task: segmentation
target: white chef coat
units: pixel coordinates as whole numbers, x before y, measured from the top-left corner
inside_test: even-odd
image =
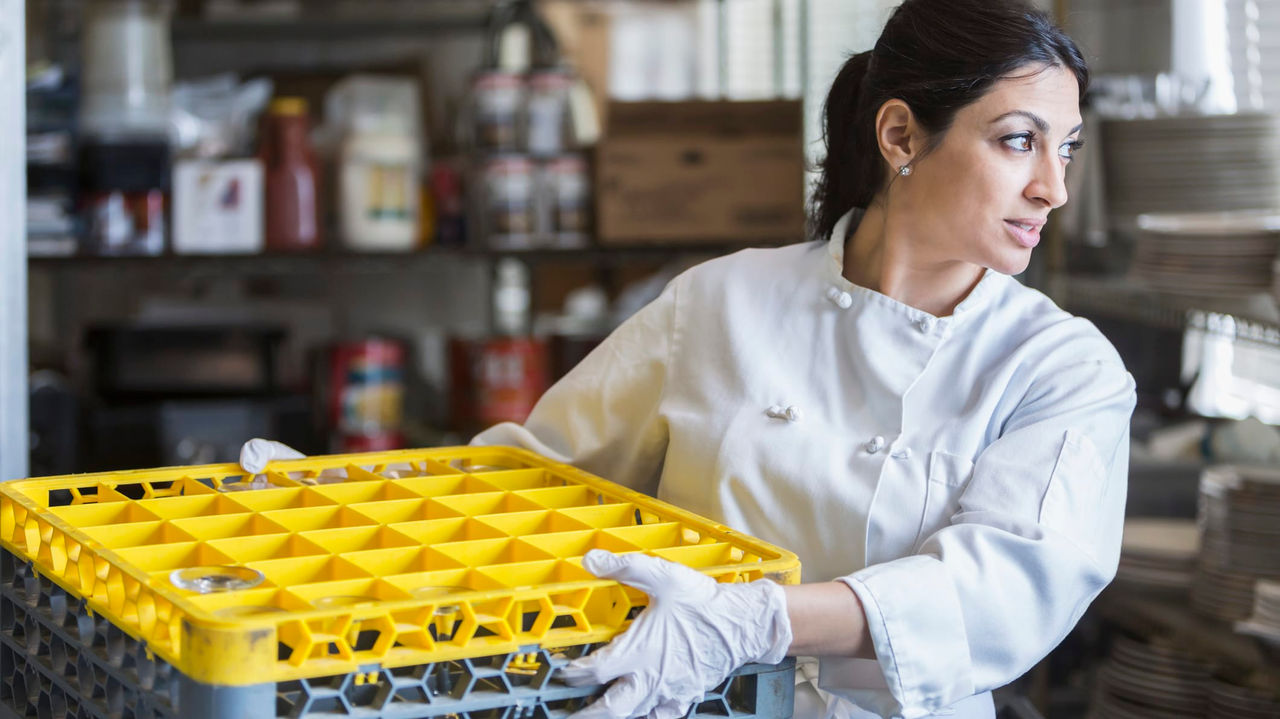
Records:
[[[659,298],[636,314],[544,395],[523,426],[504,423],[477,436],[475,443],[520,445],[634,488],[796,552],[805,582],[843,580],[863,604],[878,660],[822,658],[820,685],[839,698],[827,716],[993,717],[989,691],[1016,679],[1057,645],[1113,575],[1117,566],[1127,481],[1129,418],[1135,402],[1134,384],[1114,349],[1092,324],[1058,309],[1048,298],[1007,276],[989,270],[949,317],[935,317],[842,277],[844,243],[853,217],[844,217],[828,241],[745,251],[700,264],[673,280]]]

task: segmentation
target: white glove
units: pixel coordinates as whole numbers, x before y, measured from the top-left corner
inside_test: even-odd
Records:
[[[628,629],[604,647],[563,667],[561,679],[574,686],[615,681],[602,697],[569,719],[626,719],[645,715],[651,719],[672,719],[683,716],[709,690],[713,689],[744,664],[755,662],[775,664],[784,659],[793,638],[782,587],[766,579],[747,584],[722,583],[685,566],[651,556],[639,554],[616,555],[604,550],[593,550],[584,557],[583,566],[598,577],[613,579],[648,593],[650,602]]]
[[[261,474],[270,462],[280,460],[303,459],[306,455],[280,442],[258,438],[254,438],[245,443],[242,447],[238,464],[246,471],[255,474]]]

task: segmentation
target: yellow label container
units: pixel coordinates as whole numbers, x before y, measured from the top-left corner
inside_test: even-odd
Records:
[[[0,483],[0,543],[187,676],[212,685],[241,686],[492,655],[538,646],[565,647],[606,641],[620,631],[648,599],[642,592],[593,576],[581,566],[582,555],[594,548],[651,554],[693,567],[726,583],[768,578],[786,585],[800,581],[797,556],[704,518],[534,453],[507,447],[457,447],[315,457],[274,463],[257,479],[233,464],[48,477]],[[182,570],[196,578],[195,586],[176,576]]]

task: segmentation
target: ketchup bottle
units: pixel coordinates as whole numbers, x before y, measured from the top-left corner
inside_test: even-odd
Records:
[[[318,164],[309,139],[308,107],[305,98],[281,97],[271,101],[263,125],[259,153],[264,169],[264,183],[265,245],[269,251],[307,251],[319,249],[321,243]]]

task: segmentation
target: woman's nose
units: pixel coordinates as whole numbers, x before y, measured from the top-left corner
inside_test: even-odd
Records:
[[[1055,156],[1045,156],[1037,164],[1035,173],[1026,189],[1028,198],[1046,205],[1052,209],[1062,206],[1068,200],[1068,194],[1065,182],[1065,167],[1061,159]]]

